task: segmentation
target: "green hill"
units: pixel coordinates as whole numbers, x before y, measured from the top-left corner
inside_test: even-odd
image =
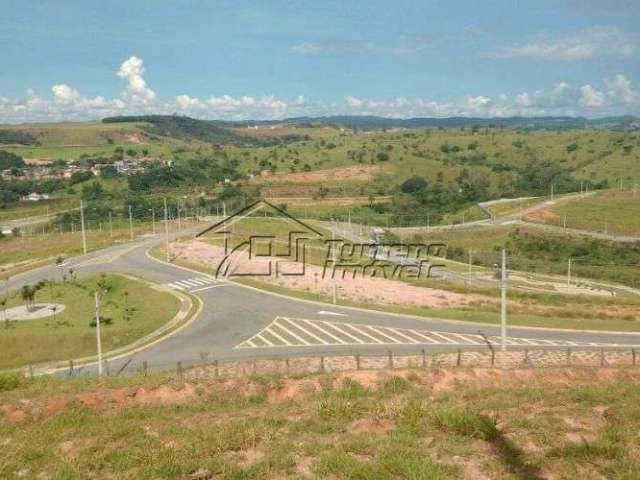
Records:
[[[246,145],[259,145],[265,143],[255,138],[238,134],[226,128],[219,126],[217,122],[200,120],[181,116],[147,115],[149,116],[131,116],[111,117],[101,120],[105,124],[140,122],[144,123],[143,130],[152,135],[167,137],[183,140],[193,140],[211,143]]]

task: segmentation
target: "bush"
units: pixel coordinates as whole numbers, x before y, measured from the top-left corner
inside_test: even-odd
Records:
[[[414,176],[404,181],[401,185],[401,191],[404,193],[415,193],[420,191],[426,189],[427,185],[427,181],[422,177],[418,176]]]
[[[10,391],[16,389],[20,383],[20,378],[16,375],[0,374],[0,391]]]

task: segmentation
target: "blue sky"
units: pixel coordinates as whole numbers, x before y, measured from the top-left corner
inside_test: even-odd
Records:
[[[276,118],[298,115],[347,114],[375,114],[398,117],[463,115],[486,116],[562,114],[596,116],[624,113],[640,114],[640,2],[630,0],[502,1],[336,1],[72,0],[5,0],[0,19],[0,122],[95,118],[118,113],[182,113],[204,118]]]

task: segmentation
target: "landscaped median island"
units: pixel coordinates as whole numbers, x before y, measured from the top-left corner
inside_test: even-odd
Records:
[[[79,279],[72,272],[55,281],[45,282],[0,296],[0,369],[11,369],[39,363],[74,359],[96,355],[95,301],[93,293],[100,282],[102,287],[101,304],[101,326],[102,348],[104,352],[123,347],[153,332],[171,320],[180,309],[180,300],[172,294],[156,289],[141,281],[115,274]]]
[[[278,376],[264,375],[218,379],[187,378],[180,381],[167,375],[76,379],[0,377],[0,478],[84,479],[88,478],[205,480],[250,478],[421,479],[446,479],[639,478],[640,472],[637,451],[637,422],[640,406],[636,400],[638,373],[637,369],[563,368],[536,369],[405,368],[393,370],[337,372],[315,375]]]

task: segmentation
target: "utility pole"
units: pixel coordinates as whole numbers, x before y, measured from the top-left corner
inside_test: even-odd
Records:
[[[102,377],[103,371],[102,351],[101,340],[100,322],[99,301],[99,294],[97,290],[94,292],[95,306],[96,334],[97,349],[98,369],[98,375]]]
[[[501,350],[505,352],[507,348],[506,343],[506,328],[507,316],[506,301],[507,285],[506,262],[506,249],[502,249],[502,254],[501,282]]]
[[[227,238],[227,227],[225,224],[223,231],[223,237],[225,253],[226,255],[228,251],[227,248],[228,239]],[[227,203],[223,202],[223,219],[226,220],[226,204]]]
[[[554,198],[554,186],[555,185],[551,184],[551,199],[553,202]]]
[[[112,213],[113,212],[109,211],[109,222],[110,234],[110,238],[113,238],[113,230],[112,217]]]
[[[129,218],[130,235],[130,239],[133,240],[134,238],[133,228],[132,217],[132,209],[131,205],[128,206]]]
[[[170,263],[169,246],[169,233],[168,218],[167,201],[165,197],[164,200],[164,211],[165,233],[165,239],[166,261]]]
[[[572,263],[572,259],[570,256],[568,260],[567,275],[567,288],[568,292],[570,288],[571,272]]]
[[[84,213],[84,207],[82,199],[80,202],[80,209],[81,223],[82,235],[83,253],[86,254],[87,252],[86,234],[85,230]]]
[[[151,210],[152,212],[152,231],[154,235],[156,234],[155,217],[155,209],[153,206]]]
[[[336,271],[336,260],[335,249],[336,251],[335,234],[336,222],[333,218],[332,239],[332,302],[335,306],[337,302],[336,281],[335,277]]]

